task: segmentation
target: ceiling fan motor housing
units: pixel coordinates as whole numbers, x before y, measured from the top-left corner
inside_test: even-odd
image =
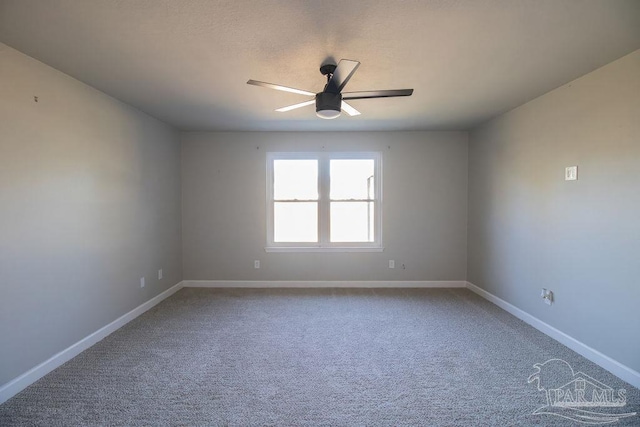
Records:
[[[335,118],[339,116],[341,111],[342,95],[339,93],[321,92],[316,94],[316,112],[319,117],[324,118]]]

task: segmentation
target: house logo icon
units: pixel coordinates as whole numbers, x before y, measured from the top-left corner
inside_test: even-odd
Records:
[[[613,424],[623,418],[637,416],[637,413],[621,413],[619,408],[626,406],[626,389],[614,389],[582,372],[574,372],[571,366],[565,361],[561,359],[550,359],[543,363],[537,363],[532,366],[537,369],[528,379],[528,383],[537,382],[537,389],[545,392],[547,404],[533,412],[534,415],[553,415],[586,424]]]

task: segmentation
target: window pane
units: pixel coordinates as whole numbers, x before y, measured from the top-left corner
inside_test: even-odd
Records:
[[[332,200],[359,199],[373,199],[375,194],[374,187],[374,165],[375,163],[373,159],[338,159],[330,161],[330,197]]]
[[[331,202],[330,211],[330,238],[331,242],[374,242],[374,202]]]
[[[317,202],[274,202],[274,242],[318,242],[318,211]]]
[[[274,160],[274,200],[318,200],[318,160],[310,160],[288,159],[286,160]]]

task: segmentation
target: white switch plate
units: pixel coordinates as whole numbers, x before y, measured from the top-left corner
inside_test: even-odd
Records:
[[[389,267],[390,269],[394,269],[395,267],[395,261],[393,260],[389,260]]]
[[[570,166],[565,168],[565,180],[567,181],[572,180],[576,180],[578,179],[578,175],[577,166]]]
[[[164,279],[163,278],[163,271],[164,270],[160,269],[158,271],[158,280]]]
[[[143,277],[141,278],[140,279],[140,287],[143,288],[145,287],[145,278]]]
[[[255,269],[259,269],[260,267],[260,262],[259,260],[255,260],[254,263],[254,267]]]

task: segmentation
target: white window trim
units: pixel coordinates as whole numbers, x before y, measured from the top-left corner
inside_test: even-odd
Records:
[[[382,242],[382,158],[381,152],[267,152],[267,159],[266,193],[267,233],[266,252],[382,252],[384,248]],[[375,202],[374,227],[375,242],[361,242],[333,243],[329,241],[330,204],[329,195],[329,167],[331,159],[374,159],[376,181],[374,198]],[[319,188],[318,211],[318,236],[319,242],[307,243],[274,242],[274,204],[273,193],[274,189],[273,162],[280,159],[318,160]]]

